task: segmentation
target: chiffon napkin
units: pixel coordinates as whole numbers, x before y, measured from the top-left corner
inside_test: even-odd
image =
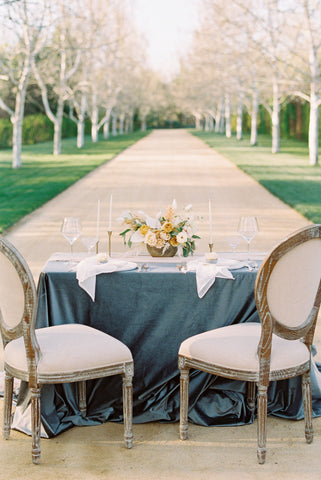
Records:
[[[200,261],[195,261],[187,263],[187,271],[196,271],[196,278],[197,290],[199,298],[203,298],[212,285],[214,284],[216,277],[229,279],[234,280],[234,278],[228,267],[229,266],[207,263]]]
[[[86,291],[93,301],[95,301],[96,275],[103,273],[109,273],[117,271],[117,264],[109,262],[103,263],[99,263],[94,256],[93,258],[83,259],[77,266],[76,271],[76,277],[78,281],[79,286]]]

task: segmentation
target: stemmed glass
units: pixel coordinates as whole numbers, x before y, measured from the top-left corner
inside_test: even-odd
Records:
[[[94,248],[98,240],[97,241],[97,237],[87,236],[82,236],[81,239],[82,242],[87,249],[88,250],[88,254],[90,254],[92,249]]]
[[[65,239],[69,242],[70,246],[70,251],[72,255],[73,252],[73,243],[80,237],[81,233],[81,227],[80,222],[78,218],[69,217],[65,217],[62,224],[61,228],[61,232]]]
[[[252,240],[257,234],[259,230],[258,225],[258,223],[256,217],[252,216],[247,216],[249,217],[241,217],[239,222],[238,231],[241,236],[245,239],[248,245],[248,260],[250,260],[250,243]]]
[[[232,248],[233,253],[235,253],[237,247],[241,241],[241,239],[240,235],[236,234],[232,235],[230,235],[226,237],[226,240],[227,242]]]

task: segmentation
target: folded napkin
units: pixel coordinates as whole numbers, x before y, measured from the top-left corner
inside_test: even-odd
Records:
[[[83,260],[77,265],[76,272],[76,277],[78,281],[80,287],[84,289],[92,299],[95,302],[95,297],[96,277],[98,274],[115,272],[118,268],[116,263],[109,262],[103,263],[99,263],[96,259],[96,257],[91,257]]]
[[[230,279],[235,280],[232,274],[229,270],[227,266],[223,265],[212,264],[199,261],[194,262],[189,262],[187,265],[187,271],[196,271],[196,276],[197,290],[199,298],[203,298],[211,286],[214,284],[216,277]]]

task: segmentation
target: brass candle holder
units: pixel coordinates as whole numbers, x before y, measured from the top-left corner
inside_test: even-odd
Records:
[[[96,250],[96,254],[100,253],[99,252],[99,241],[98,239],[95,246]]]
[[[214,250],[214,244],[213,243],[209,243],[209,250],[211,254]]]
[[[108,251],[110,258],[111,256],[111,241],[112,231],[110,230],[107,231],[108,235]]]

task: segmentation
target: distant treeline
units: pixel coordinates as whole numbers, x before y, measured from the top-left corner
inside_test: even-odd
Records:
[[[281,137],[286,138],[295,138],[299,140],[308,141],[309,117],[309,104],[298,101],[285,104],[281,111]],[[25,117],[23,121],[22,140],[23,145],[39,143],[37,142],[49,141],[53,139],[53,124],[45,114],[32,114]],[[172,128],[193,127],[192,120],[190,117],[187,118],[178,113],[174,121],[167,121],[163,118],[157,117],[156,111],[147,116],[147,128]],[[4,118],[0,118],[0,148],[12,148],[12,124],[9,119]],[[261,106],[259,110],[258,127],[258,134],[271,134],[271,124],[270,117],[267,111]],[[70,119],[66,116],[63,121],[63,138],[76,137],[77,133],[77,125]],[[243,114],[243,132],[250,132],[250,116],[246,113]],[[90,134],[91,125],[89,120],[86,124],[85,133]],[[236,131],[236,117],[232,116],[232,129]]]

